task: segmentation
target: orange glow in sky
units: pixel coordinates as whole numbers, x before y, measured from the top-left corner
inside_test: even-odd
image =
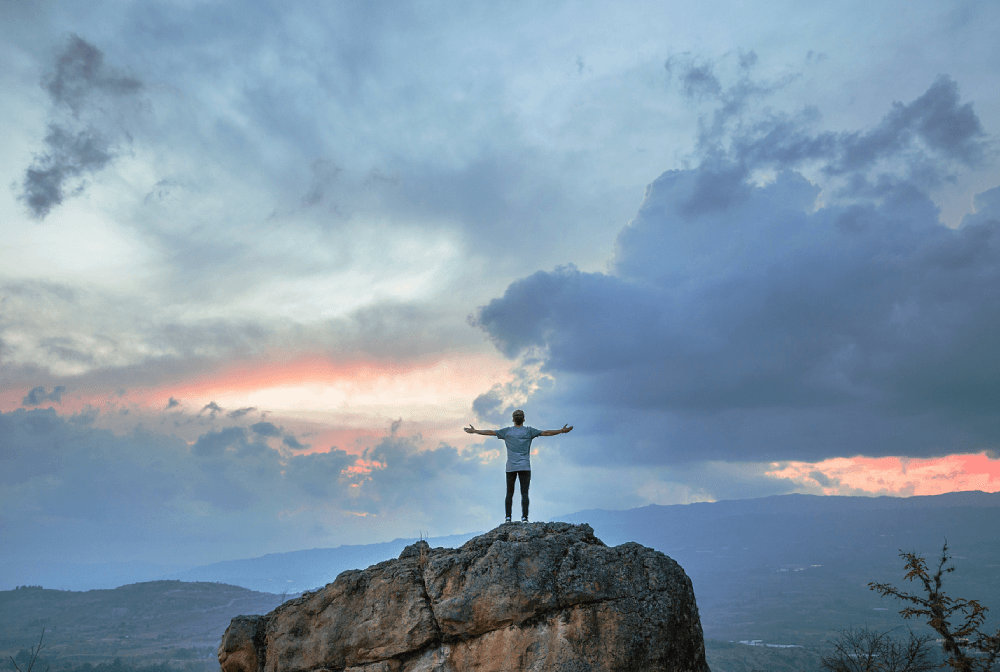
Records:
[[[226,408],[253,406],[272,412],[305,412],[365,406],[382,406],[397,410],[417,406],[436,407],[460,402],[468,408],[474,398],[496,384],[511,380],[510,364],[496,355],[456,355],[430,362],[391,363],[370,361],[338,362],[315,356],[284,362],[241,362],[207,371],[199,376],[179,381],[132,387],[120,395],[110,390],[85,389],[68,384],[61,404],[54,404],[62,412],[87,404],[101,407],[114,400],[155,410],[164,409],[172,397],[195,411],[212,401]],[[9,411],[21,406],[26,389],[7,389],[0,396],[0,410]],[[394,410],[388,410],[387,415],[400,415]]]
[[[462,446],[470,441],[460,428],[473,419],[471,407],[476,396],[512,379],[511,363],[494,354],[454,353],[446,358],[402,362],[338,361],[316,355],[285,361],[237,362],[204,371],[200,375],[121,390],[101,389],[67,382],[60,402],[47,401],[37,407],[53,407],[61,414],[79,413],[89,406],[100,410],[97,425],[117,431],[128,431],[137,423],[186,416],[213,420],[214,426],[237,423],[227,415],[240,409],[254,409],[239,415],[239,423],[259,422],[261,417],[296,434],[302,443],[310,446],[303,452],[317,452],[336,447],[355,454],[388,435],[390,423],[400,420],[406,434],[419,433],[432,444],[439,440]],[[0,411],[9,412],[21,407],[29,388],[0,391]],[[205,424],[197,424],[188,431],[206,432]],[[220,411],[205,410],[213,401]],[[198,436],[184,436],[190,443]],[[171,430],[184,435],[185,429]]]
[[[958,454],[935,458],[922,459],[899,457],[869,458],[865,457],[836,458],[814,463],[800,462],[775,463],[773,471],[766,472],[770,476],[790,479],[812,489],[819,489],[827,495],[855,495],[864,494],[906,496],[943,494],[947,492],[977,490],[989,492],[1000,492],[1000,460],[991,458],[985,453]]]

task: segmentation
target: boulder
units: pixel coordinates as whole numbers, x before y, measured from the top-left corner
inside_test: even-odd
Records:
[[[400,557],[365,569],[344,572],[324,588],[287,602],[265,616],[235,617],[221,640],[219,659],[223,672],[381,672],[548,670],[580,672],[591,670],[706,672],[703,636],[691,582],[677,562],[661,553],[632,542],[611,548],[595,537],[591,526],[562,523],[505,524],[454,549],[431,548],[423,541],[405,548]]]

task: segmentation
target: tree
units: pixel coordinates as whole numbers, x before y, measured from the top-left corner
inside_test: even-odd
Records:
[[[909,639],[905,641],[895,638],[888,632],[881,632],[864,628],[852,628],[842,631],[837,640],[833,642],[834,654],[821,657],[821,668],[830,672],[928,672],[938,666],[932,658],[929,644],[930,636],[916,636],[910,631]]]
[[[24,672],[31,672],[37,659],[38,655],[41,651],[43,647],[44,629],[43,627],[37,647],[32,647],[30,654],[30,660],[26,669]],[[14,658],[10,657],[11,662],[13,663],[14,667],[17,672],[22,672]],[[48,667],[46,671],[48,672]]]
[[[956,672],[989,672],[995,669],[1000,651],[1000,630],[990,635],[982,631],[988,609],[977,601],[948,597],[943,590],[943,576],[955,570],[954,566],[947,566],[950,558],[946,541],[936,569],[932,574],[924,558],[913,552],[900,552],[900,557],[905,559],[906,580],[919,582],[924,593],[910,594],[891,585],[873,582],[868,587],[884,596],[891,596],[915,606],[907,606],[899,612],[906,620],[916,616],[925,617],[927,624],[940,635],[947,664]]]

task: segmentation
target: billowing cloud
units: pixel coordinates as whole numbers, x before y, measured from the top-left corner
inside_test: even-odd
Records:
[[[896,103],[875,127],[865,132],[813,131],[823,116],[816,107],[808,105],[794,115],[766,109],[752,115],[750,105],[763,101],[795,80],[794,74],[768,82],[753,76],[758,57],[753,52],[741,54],[734,82],[724,86],[714,71],[722,65],[688,55],[667,59],[667,72],[677,78],[684,94],[691,99],[710,99],[717,103],[711,115],[701,117],[698,146],[702,155],[695,186],[680,211],[691,216],[727,206],[747,196],[747,180],[753,171],[818,168],[840,195],[863,196],[883,195],[904,181],[925,189],[954,179],[956,169],[980,167],[991,151],[991,144],[970,102],[962,103],[956,80],[941,74],[923,94],[910,103]]]
[[[143,88],[142,82],[105,64],[103,51],[74,34],[57,57],[54,72],[43,80],[43,87],[49,95],[52,103],[51,118],[44,141],[46,148],[26,171],[20,196],[35,219],[43,219],[70,194],[82,192],[83,186],[80,182],[68,193],[70,181],[101,170],[115,158],[122,143],[132,140],[118,113],[122,99],[134,99]]]
[[[52,409],[20,410],[0,415],[0,510],[8,561],[15,557],[29,564],[33,556],[70,543],[79,559],[110,548],[136,556],[135,543],[142,543],[142,554],[168,562],[184,561],[185,553],[211,558],[221,548],[248,555],[288,543],[301,544],[302,534],[331,542],[342,529],[360,524],[359,513],[385,525],[407,519],[414,529],[426,528],[430,516],[447,515],[435,524],[446,530],[479,529],[482,481],[498,471],[479,451],[463,451],[444,445],[426,450],[419,437],[389,436],[361,456],[331,447],[330,451],[296,456],[265,443],[274,433],[263,427],[228,426],[205,432],[191,445],[177,437],[137,430],[120,435],[93,426],[93,414],[63,415]],[[278,435],[293,442],[295,437],[279,430]],[[253,533],[244,529],[247,520],[253,520]],[[502,494],[491,500],[493,511]],[[501,479],[490,479],[500,490]]]
[[[942,77],[912,104],[899,104],[870,132],[815,137],[790,119],[782,134],[736,137],[725,160],[710,155],[697,169],[667,171],[649,186],[637,216],[617,237],[610,273],[587,273],[570,266],[526,276],[479,310],[474,319],[507,357],[540,356],[561,386],[535,395],[533,404],[552,405],[574,415],[599,409],[602,424],[629,438],[615,442],[619,458],[630,461],[817,459],[840,455],[931,455],[988,448],[1000,443],[1000,363],[994,354],[1000,333],[1000,188],[978,195],[977,210],[956,230],[941,225],[935,205],[904,168],[913,151],[931,152],[960,164],[981,160],[985,141],[970,104],[959,104],[952,81]],[[826,199],[817,185],[790,168],[806,157],[824,162],[821,167],[863,182],[876,162],[883,188],[875,193],[852,190],[850,200]],[[755,169],[781,167],[769,183],[748,180]],[[477,413],[499,409],[493,391],[477,400]],[[794,135],[821,149],[786,152]],[[581,452],[581,459],[600,459],[599,445]]]

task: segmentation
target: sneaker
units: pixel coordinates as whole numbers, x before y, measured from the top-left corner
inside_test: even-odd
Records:
[[[527,516],[524,516],[521,518],[521,522],[523,523],[527,523],[529,522]]]
[[[505,519],[505,523],[511,523],[511,519],[510,517],[506,517]]]

